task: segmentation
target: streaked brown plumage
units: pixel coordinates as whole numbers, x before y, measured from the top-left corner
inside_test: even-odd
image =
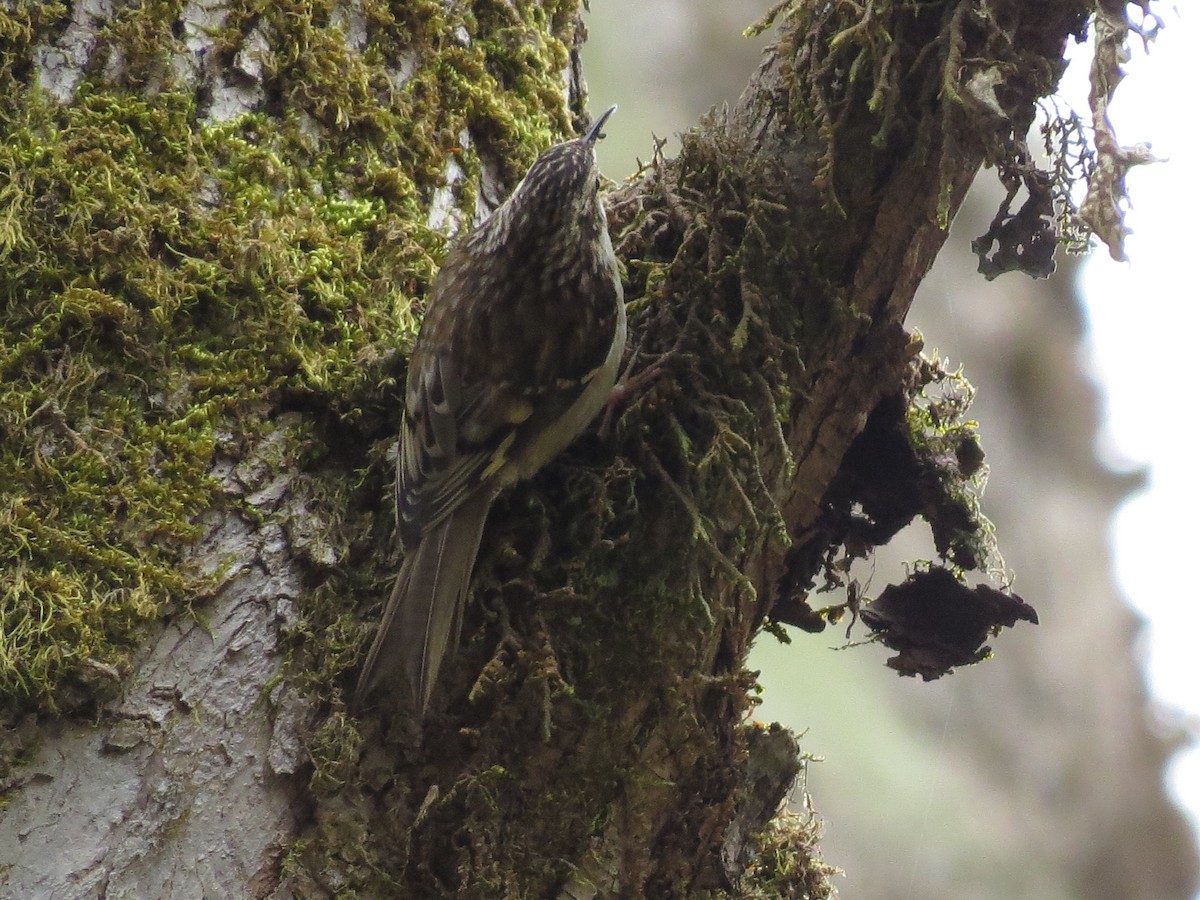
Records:
[[[581,138],[548,148],[537,160],[506,202],[451,249],[432,287],[428,309],[409,364],[396,487],[399,534],[407,552],[358,682],[352,706],[360,710],[374,691],[405,692],[414,712],[424,714],[445,654],[457,644],[471,574],[489,508],[499,490],[534,473],[575,438],[598,413],[614,384],[625,341],[625,311],[617,266],[598,189],[594,145],[613,106]]]

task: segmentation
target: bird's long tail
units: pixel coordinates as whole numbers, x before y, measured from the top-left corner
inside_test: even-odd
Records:
[[[423,535],[417,547],[406,556],[382,616],[378,631],[361,671],[352,703],[352,710],[361,710],[369,696],[379,690],[393,693],[406,692],[412,708],[419,716],[424,714],[444,657],[459,642],[463,611],[483,528],[492,500],[492,494],[481,490],[461,503],[442,523]]]

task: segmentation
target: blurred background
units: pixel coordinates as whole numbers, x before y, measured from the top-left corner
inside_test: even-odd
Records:
[[[1122,142],[1148,141],[1171,162],[1132,172],[1130,263],[1113,263],[1101,248],[1084,261],[1060,256],[1058,274],[1045,282],[1010,273],[989,284],[977,274],[969,240],[985,231],[999,194],[994,174],[983,172],[909,318],[932,348],[962,365],[979,392],[975,406],[992,475],[983,508],[995,523],[1016,590],[1039,610],[1040,626],[1019,625],[995,641],[996,658],[931,684],[900,678],[883,666],[888,652],[878,645],[845,649],[841,626],[816,636],[795,632],[790,646],[762,637],[750,664],[761,669],[765,695],[758,716],[804,732],[802,748],[822,760],[808,765],[806,787],[825,823],[825,858],[846,870],[838,888],[844,898],[962,900],[1189,900],[1200,895],[1196,842],[1200,811],[1200,754],[1188,746],[1200,731],[1200,655],[1190,646],[1200,631],[1200,610],[1179,555],[1200,545],[1192,433],[1197,381],[1192,342],[1200,327],[1191,261],[1200,178],[1191,116],[1172,112],[1171,101],[1195,81],[1188,46],[1196,47],[1196,24],[1173,13],[1148,58],[1138,47],[1112,113]],[[605,174],[621,180],[651,156],[654,136],[666,138],[668,156],[679,146],[675,136],[715,105],[735,102],[771,35],[748,41],[740,33],[770,5],[764,0],[733,4],[594,0],[584,63],[594,106],[621,105],[598,152]],[[875,592],[904,578],[903,561],[933,555],[927,528],[915,526],[868,570]],[[1085,114],[1087,49],[1080,48],[1064,89],[1068,102]]]

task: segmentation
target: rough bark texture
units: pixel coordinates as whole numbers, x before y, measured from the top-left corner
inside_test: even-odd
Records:
[[[872,473],[843,471],[847,453],[883,400],[910,421],[937,369],[920,363],[902,320],[971,179],[984,160],[1020,170],[1019,146],[1037,98],[1054,90],[1066,38],[1083,30],[1088,2],[798,3],[785,14],[778,43],[727,120],[707,124],[609,200],[642,364],[661,354],[661,375],[622,410],[609,437],[590,436],[494,509],[457,664],[450,666],[419,744],[400,723],[347,719],[343,700],[390,572],[386,455],[395,427],[402,352],[440,240],[423,226],[491,204],[549,134],[567,130],[560,78],[580,113],[575,5],[478,3],[448,10],[436,3],[334,6],[21,7],[3,12],[4,120],[16,180],[8,193],[5,376],[34,386],[4,406],[5,463],[57,477],[19,484],[4,513],[24,530],[11,602],[55,606],[59,593],[114,602],[140,588],[126,631],[103,631],[83,650],[75,632],[48,635],[35,667],[19,660],[9,678],[13,767],[1,832],[5,888],[17,896],[150,895],[695,896],[705,891],[822,896],[824,872],[787,822],[763,830],[795,773],[795,746],[785,734],[744,724],[754,677],[741,668],[751,640],[779,598],[797,606],[840,546],[860,552],[891,535],[855,520]],[[895,504],[932,519],[940,553],[968,569],[986,564],[981,522],[948,491]],[[72,533],[41,526],[82,498],[86,516]],[[949,481],[970,482],[970,452],[942,461]],[[952,420],[922,448],[929,463],[939,439],[971,443]],[[47,720],[46,712],[92,705],[100,720]],[[137,622],[173,613],[129,654]],[[95,675],[129,668],[116,701]],[[79,853],[50,867],[47,848],[79,842]],[[121,550],[79,562],[70,547]]]
[[[120,699],[105,706],[99,720],[26,722],[18,736],[32,751],[9,782],[0,838],[0,859],[5,860],[1,894],[13,897],[179,897],[209,895],[269,896],[282,859],[308,810],[304,779],[296,775],[305,762],[298,730],[308,717],[308,702],[284,686],[266,704],[262,693],[280,666],[280,630],[295,622],[303,581],[277,514],[289,504],[292,473],[264,470],[250,501],[265,514],[257,529],[235,516],[209,516],[195,553],[211,561],[241,560],[240,570],[227,574],[203,608],[202,619],[175,615],[148,633]]]

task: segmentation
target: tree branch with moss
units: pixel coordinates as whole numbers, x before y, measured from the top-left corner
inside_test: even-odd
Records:
[[[5,833],[37,836],[12,849],[9,883],[35,892],[68,884],[134,891],[217,883],[233,893],[389,896],[828,896],[812,823],[774,817],[801,760],[790,734],[748,722],[757,686],[744,665],[753,638],[785,621],[816,630],[845,609],[812,610],[807,598],[918,515],[932,524],[937,558],[866,618],[898,652],[896,668],[930,677],[979,658],[989,635],[1033,613],[1017,598],[966,578],[1001,567],[977,498],[983,467],[965,382],[922,354],[903,320],[973,177],[986,164],[1031,198],[1017,216],[1000,211],[983,262],[1043,271],[1071,165],[1039,173],[1024,143],[1040,100],[1056,89],[1066,44],[1098,12],[1090,2],[783,3],[772,14],[777,40],[735,108],[689,132],[677,159],[659,157],[607,197],[639,360],[662,371],[621,410],[607,434],[593,433],[495,505],[481,551],[462,643],[418,744],[395,739],[383,721],[349,718],[344,702],[396,563],[388,497],[405,361],[449,223],[467,222],[499,200],[539,150],[583,117],[577,4],[480,2],[470,4],[126,6],[89,16],[34,2],[0,13],[7,80],[0,89],[3,303],[0,477],[5,481],[2,686],[8,767]],[[88,816],[49,820],[53,807],[120,811],[109,830],[82,827]],[[79,845],[79,853],[47,867],[49,847]],[[180,871],[178,859],[214,859],[207,872]]]

